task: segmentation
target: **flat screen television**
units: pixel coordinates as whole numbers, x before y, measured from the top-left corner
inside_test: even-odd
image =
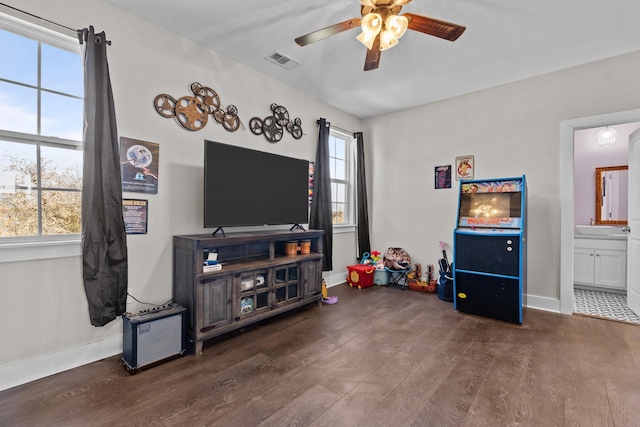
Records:
[[[308,220],[309,161],[259,151],[212,141],[205,140],[204,149],[204,228],[236,226],[276,225],[287,224],[306,224]]]

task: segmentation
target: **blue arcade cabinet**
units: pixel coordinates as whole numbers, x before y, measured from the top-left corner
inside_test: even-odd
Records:
[[[526,202],[527,198],[525,175],[513,178],[461,181],[460,186],[457,223],[454,232],[453,258],[454,290],[454,308],[460,311],[493,318],[514,323],[522,323],[526,294]]]

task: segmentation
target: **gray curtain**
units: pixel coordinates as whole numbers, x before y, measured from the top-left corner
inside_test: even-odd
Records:
[[[79,40],[84,46],[83,53],[84,75],[84,114],[83,147],[84,156],[82,198],[82,225],[83,281],[88,304],[91,324],[95,326],[103,326],[125,312],[128,280],[128,270],[126,236],[122,212],[122,193],[120,161],[114,105],[107,61],[107,43],[104,31],[96,35],[93,28],[79,30]]]
[[[368,208],[368,202],[366,188],[365,162],[363,136],[362,132],[358,132],[353,135],[356,139],[356,171],[357,175],[356,182],[357,220],[357,228],[358,260],[362,259],[363,252],[371,252],[369,231]]]
[[[323,247],[324,257],[322,271],[332,271],[332,251],[333,231],[331,201],[331,187],[329,163],[329,142],[330,124],[323,117],[317,121],[319,130],[318,135],[318,143],[314,168],[313,196],[311,204],[309,228],[312,229],[324,230],[323,243]]]

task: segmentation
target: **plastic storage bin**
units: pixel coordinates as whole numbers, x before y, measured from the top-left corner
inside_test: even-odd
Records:
[[[375,268],[369,265],[358,264],[358,265],[347,266],[348,272],[347,281],[349,284],[349,286],[356,286],[360,289],[372,286],[374,282],[374,274]]]
[[[374,284],[379,285],[385,286],[388,284],[389,278],[389,272],[385,269],[376,269],[374,273]]]

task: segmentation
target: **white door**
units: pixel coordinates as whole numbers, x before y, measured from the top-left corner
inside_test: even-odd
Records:
[[[627,305],[635,314],[640,314],[640,130],[637,130],[629,136],[629,198],[628,226],[630,229],[628,236],[627,257]]]

